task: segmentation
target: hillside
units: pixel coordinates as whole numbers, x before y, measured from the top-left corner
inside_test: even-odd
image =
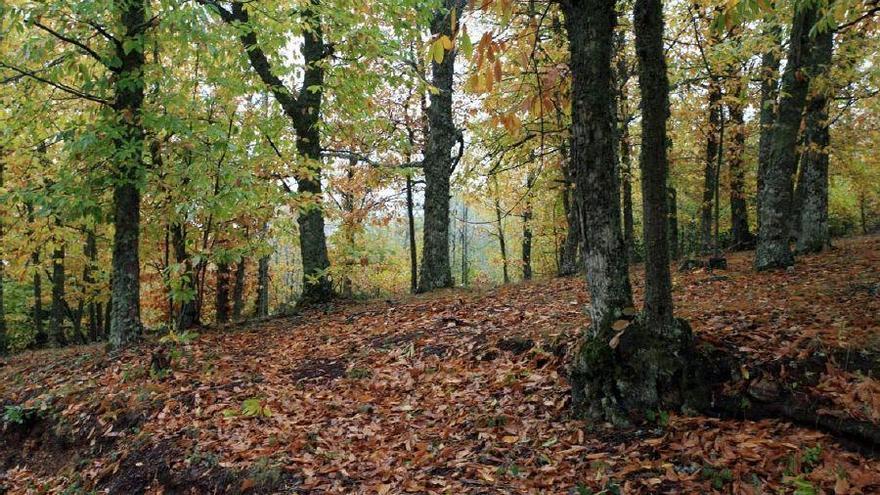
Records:
[[[570,417],[564,362],[586,320],[583,309],[588,300],[583,278],[556,279],[481,291],[449,291],[427,296],[358,304],[337,304],[295,316],[212,329],[162,345],[154,340],[121,355],[109,356],[101,345],[31,352],[9,358],[0,367],[0,394],[5,411],[0,456],[0,485],[10,493],[210,493],[391,494],[643,493],[877,493],[880,489],[880,446],[850,436],[829,434],[828,418],[880,429],[880,382],[876,378],[880,341],[880,236],[840,240],[832,252],[801,258],[793,270],[757,274],[751,270],[752,252],[731,255],[729,271],[672,273],[677,314],[691,322],[700,339],[744,356],[746,377],[788,360],[807,361],[818,354],[832,357],[810,387],[810,400],[819,405],[823,420],[803,421],[722,419],[654,412],[655,424],[635,430],[612,429]],[[170,373],[150,373],[151,360],[165,352],[174,358]],[[637,298],[641,297],[642,275],[638,266],[633,275]]]

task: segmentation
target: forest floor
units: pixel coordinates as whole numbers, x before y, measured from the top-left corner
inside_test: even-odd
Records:
[[[858,447],[814,428],[774,419],[751,421],[657,413],[653,424],[626,431],[571,418],[564,362],[587,321],[583,311],[588,298],[582,277],[534,282],[482,291],[451,291],[390,301],[338,305],[328,310],[210,330],[193,340],[168,344],[177,358],[166,377],[148,371],[156,342],[111,358],[100,345],[24,353],[0,363],[0,406],[5,406],[0,454],[0,485],[10,493],[158,493],[447,494],[731,493],[859,494],[880,493],[880,447]],[[710,272],[673,273],[677,314],[691,322],[699,338],[734,349],[747,357],[743,374],[776,361],[822,353],[865,359],[862,349],[880,350],[880,236],[838,240],[830,253],[800,258],[794,270],[755,274],[750,268],[752,252],[730,255],[728,271]],[[880,380],[829,364],[812,391],[830,414],[880,424]],[[641,297],[642,267],[634,267],[634,290]]]

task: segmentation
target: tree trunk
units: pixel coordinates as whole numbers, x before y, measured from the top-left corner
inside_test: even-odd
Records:
[[[431,103],[427,110],[429,123],[427,140],[423,163],[426,184],[425,197],[422,258],[418,292],[427,292],[438,288],[451,287],[453,283],[451,273],[449,251],[449,218],[450,178],[455,164],[450,156],[458,134],[453,121],[452,101],[454,78],[454,65],[457,48],[444,53],[442,63],[432,62],[432,85],[437,91],[430,94]],[[431,34],[436,37],[444,35],[451,37],[453,29],[457,30],[463,5],[462,0],[444,0],[444,8],[436,11],[431,23]]]
[[[461,239],[461,282],[462,286],[467,287],[469,284],[469,263],[468,256],[469,252],[468,223],[469,210],[466,203],[462,202],[462,217],[460,237]]]
[[[565,149],[568,143],[563,146],[563,156],[562,169],[564,177],[564,185],[562,191],[562,199],[567,221],[567,231],[560,258],[559,276],[571,276],[581,272],[581,251],[582,237],[580,229],[581,225],[577,207],[571,197],[572,187],[575,183],[575,172],[573,163],[569,160]]]
[[[85,286],[85,296],[88,301],[86,310],[88,315],[89,323],[89,337],[92,342],[97,342],[101,337],[102,330],[99,318],[100,309],[99,304],[94,301],[95,293],[96,292],[94,287],[95,281],[93,273],[97,265],[97,240],[94,230],[89,229],[86,233],[86,240],[84,250],[86,261],[83,271],[83,279]]]
[[[523,213],[522,236],[522,274],[523,280],[532,280],[531,252],[532,248],[532,231],[531,224],[533,212],[530,193],[528,191],[526,195]],[[527,191],[531,190],[535,179],[531,171],[527,177],[526,186]]]
[[[130,0],[116,5],[123,29],[122,45],[131,47],[127,53],[120,52],[121,65],[115,81],[115,100],[113,106],[117,116],[117,137],[112,141],[115,148],[113,160],[115,171],[113,194],[115,232],[112,259],[112,296],[113,302],[110,325],[109,340],[112,349],[122,349],[139,339],[141,334],[139,276],[140,272],[139,245],[140,210],[140,188],[144,174],[143,154],[144,136],[141,108],[144,98],[144,50],[146,31],[149,25],[146,18],[146,2],[142,0]]]
[[[216,282],[215,319],[217,323],[227,323],[229,320],[229,282],[230,268],[228,263],[224,262],[218,262],[216,269]]]
[[[621,175],[622,182],[623,228],[624,242],[627,248],[628,257],[631,262],[636,259],[634,225],[632,181],[632,169],[631,148],[629,124],[632,117],[628,102],[627,84],[630,77],[630,71],[626,55],[626,41],[624,32],[620,31],[617,35],[617,41],[615,45],[617,52],[617,65],[615,74],[617,78],[617,95],[619,100],[617,107],[618,139],[620,151]]]
[[[508,259],[506,247],[506,239],[503,227],[503,219],[499,195],[497,185],[497,177],[496,180],[496,192],[494,200],[496,219],[496,225],[499,242],[500,253],[502,260],[502,266],[503,284],[509,284],[510,280],[508,268]]]
[[[671,293],[671,277],[669,269],[668,212],[668,192],[666,183],[668,172],[666,122],[669,115],[668,82],[662,41],[664,26],[661,0],[636,0],[634,11],[634,26],[636,34],[636,51],[639,63],[639,85],[642,96],[642,142],[640,158],[645,249],[645,275],[644,322],[650,331],[661,333],[673,326],[673,309]]]
[[[734,93],[735,101],[728,106],[729,110],[731,126],[731,142],[728,148],[728,161],[730,176],[731,235],[734,249],[740,250],[752,248],[753,236],[749,229],[748,210],[745,194],[745,171],[743,159],[745,147],[745,126],[743,110],[743,89],[741,84],[737,83]]]
[[[244,307],[244,297],[246,278],[246,258],[242,256],[237,263],[235,275],[235,283],[233,291],[233,300],[232,317],[234,321],[240,321]]]
[[[303,291],[300,303],[311,304],[325,302],[333,298],[333,288],[328,272],[330,266],[324,229],[324,219],[321,207],[321,160],[320,123],[324,78],[323,59],[327,56],[328,49],[324,42],[320,15],[316,9],[306,8],[303,12],[303,19],[311,25],[311,30],[304,33],[301,50],[305,66],[304,76],[298,98],[299,116],[294,123],[297,135],[297,149],[302,156],[309,160],[311,167],[310,174],[297,177],[299,193],[315,199],[316,203],[300,211],[298,218],[301,256],[303,267]],[[312,5],[319,6],[319,0],[311,0]],[[316,92],[313,88],[321,88]]]
[[[806,112],[805,145],[806,149],[803,154],[801,180],[802,197],[801,208],[796,214],[800,213],[800,228],[798,233],[796,249],[798,253],[819,252],[831,245],[828,224],[828,151],[829,141],[828,112],[828,96],[824,89],[816,88],[807,106]],[[814,68],[816,75],[825,71],[831,64],[833,48],[833,31],[829,30],[817,35],[816,42],[812,50],[810,66]]]
[[[38,348],[46,345],[48,341],[48,336],[45,331],[43,324],[42,293],[42,284],[40,254],[40,246],[38,246],[31,252],[30,261],[33,272],[32,280],[33,300],[32,317],[35,331],[34,344]],[[27,202],[26,205],[28,223],[33,226],[34,220],[34,208],[32,203]]]
[[[186,249],[186,227],[183,221],[176,221],[171,227],[172,247],[174,252],[176,263],[184,265],[184,270],[182,276],[182,288],[186,295],[184,299],[180,301],[175,301],[179,306],[178,314],[176,320],[176,329],[181,330],[188,329],[198,325],[200,320],[198,306],[196,299],[196,276],[192,265],[192,261],[187,254]]]
[[[703,198],[701,206],[701,249],[704,255],[713,251],[714,243],[712,234],[714,197],[718,178],[716,174],[717,160],[720,144],[719,132],[721,125],[722,116],[720,110],[722,91],[720,86],[714,75],[710,75],[708,94],[708,115],[706,135],[707,137],[705,158]]]
[[[795,12],[793,19],[786,66],[782,79],[781,96],[778,113],[772,127],[772,135],[767,166],[764,172],[759,197],[759,231],[755,259],[755,267],[758,271],[790,266],[795,262],[789,245],[790,225],[790,214],[793,194],[792,187],[793,176],[796,171],[797,143],[809,82],[809,68],[805,67],[811,43],[810,33],[816,18],[816,6],[809,5]]]
[[[408,238],[410,265],[410,293],[416,293],[418,288],[418,272],[416,240],[413,195],[413,182],[411,176],[407,173],[406,182],[406,201],[408,225]]]
[[[256,315],[259,317],[265,317],[269,315],[269,256],[263,256],[259,259],[258,266],[258,282],[256,308]]]
[[[66,277],[64,264],[65,252],[63,243],[56,240],[57,244],[53,252],[52,259],[52,298],[50,312],[49,339],[49,344],[54,347],[60,347],[66,345],[67,342],[64,334],[65,304],[65,279]],[[56,221],[56,229],[61,227]]]
[[[773,125],[776,118],[776,109],[778,94],[778,74],[780,59],[775,49],[770,49],[762,55],[761,74],[759,122],[760,128],[758,158],[757,191],[762,190],[764,178],[769,167],[770,157],[770,147],[772,140]],[[779,28],[775,26],[768,30],[767,34],[777,41],[779,34]],[[757,218],[758,224],[758,230],[760,230],[760,213]],[[758,195],[758,212],[760,209],[760,195]]]

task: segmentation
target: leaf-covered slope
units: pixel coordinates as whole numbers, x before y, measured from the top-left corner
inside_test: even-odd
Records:
[[[167,377],[148,371],[155,343],[111,359],[98,346],[22,354],[0,367],[0,392],[7,414],[0,459],[5,470],[0,481],[12,493],[38,493],[43,486],[55,492],[74,485],[117,493],[254,492],[307,493],[589,493],[619,486],[621,493],[765,493],[781,490],[786,493],[874,493],[880,489],[880,461],[845,449],[821,432],[774,420],[756,422],[680,416],[656,410],[654,426],[632,431],[615,430],[570,418],[563,357],[587,322],[583,310],[587,297],[582,278],[531,283],[480,292],[450,292],[404,300],[345,306],[205,333],[192,343],[181,342],[171,354],[181,353]],[[835,357],[812,391],[836,416],[880,423],[880,395],[875,366],[880,337],[880,237],[843,241],[830,253],[802,258],[793,271],[754,274],[749,253],[731,257],[729,271],[674,273],[677,313],[690,320],[701,339],[745,355],[744,375],[789,359],[807,360],[819,353]],[[635,268],[636,295],[641,296],[640,266]]]

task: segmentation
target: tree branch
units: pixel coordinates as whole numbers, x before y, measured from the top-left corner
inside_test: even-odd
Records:
[[[101,56],[87,45],[73,38],[64,35],[37,21],[33,23],[36,27],[45,31],[61,41],[71,44],[79,48],[89,55],[105,67],[114,72],[117,72],[116,69],[111,68],[104,60]]]

